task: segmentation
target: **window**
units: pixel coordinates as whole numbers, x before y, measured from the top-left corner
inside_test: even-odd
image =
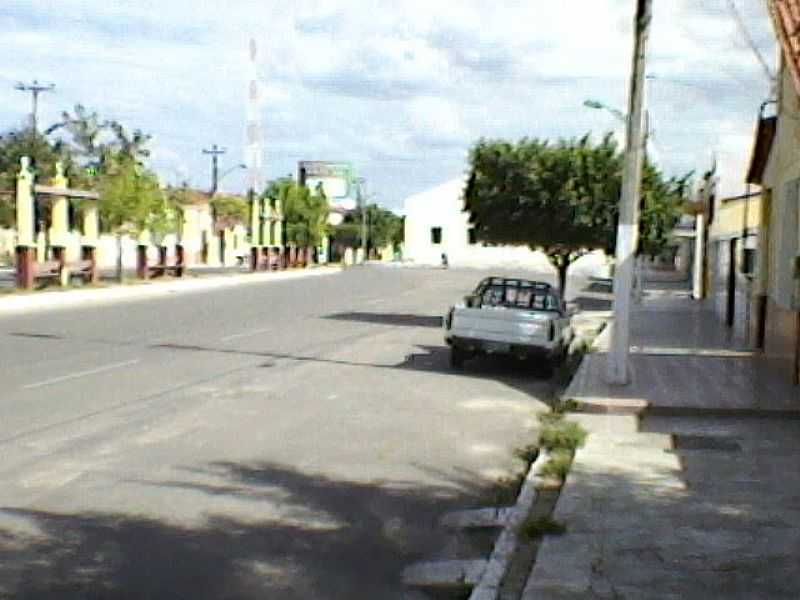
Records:
[[[476,228],[469,228],[468,231],[468,242],[470,245],[474,245],[478,243],[477,233],[475,229]]]
[[[441,244],[442,238],[442,227],[431,227],[431,243],[435,245]]]

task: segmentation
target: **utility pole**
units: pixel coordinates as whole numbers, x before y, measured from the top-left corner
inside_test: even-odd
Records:
[[[643,139],[644,127],[643,116],[646,49],[652,14],[652,0],[637,0],[634,24],[635,37],[627,119],[626,147],[617,235],[614,286],[614,315],[609,352],[607,358],[607,380],[613,384],[625,384],[629,382],[630,316],[635,254],[638,244],[639,209],[643,155]]]
[[[32,96],[32,107],[31,118],[32,130],[35,135],[37,131],[38,95],[43,92],[53,91],[55,88],[55,84],[51,83],[47,84],[40,84],[36,79],[30,84],[24,84],[20,82],[15,85],[15,89],[25,92],[31,92]]]
[[[365,179],[361,177],[357,179],[357,196],[358,204],[361,210],[361,245],[363,261],[366,262],[367,256],[367,221],[366,202],[367,198],[363,192],[363,187],[365,183]]]
[[[219,147],[215,144],[209,149],[202,149],[203,154],[211,155],[212,159],[212,178],[211,193],[212,197],[217,191],[218,185],[218,157],[227,152],[227,149],[223,147]]]

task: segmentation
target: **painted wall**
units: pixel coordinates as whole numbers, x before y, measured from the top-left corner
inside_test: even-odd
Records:
[[[746,198],[719,200],[715,212],[714,220],[709,231],[709,293],[715,313],[721,322],[727,322],[731,292],[733,296],[733,332],[741,340],[746,340],[751,329],[750,325],[754,310],[752,296],[753,282],[743,273],[744,255],[745,248],[756,248],[762,208],[760,196]],[[731,243],[734,247],[733,260],[731,260]],[[746,226],[746,241],[742,238]],[[733,290],[730,284],[731,275],[733,279]]]
[[[765,354],[780,370],[792,376],[797,345],[797,310],[792,308],[795,285],[791,262],[800,252],[800,220],[798,216],[800,208],[800,104],[789,70],[782,67],[778,106],[778,121],[776,134],[764,175],[764,186],[770,195],[768,229],[764,238],[769,246],[761,266],[766,267],[764,283],[768,297]]]
[[[404,203],[405,233],[403,259],[420,264],[436,265],[441,263],[441,254],[446,253],[450,266],[525,268],[540,270],[546,272],[553,270],[547,258],[543,253],[521,246],[486,246],[480,243],[470,243],[469,230],[469,214],[463,211],[463,194],[464,183],[463,179],[454,179],[440,185],[407,198]],[[605,267],[606,259],[602,252],[598,252],[582,258],[573,267],[573,272],[597,273]],[[431,230],[435,228],[441,229],[440,243],[434,243]]]

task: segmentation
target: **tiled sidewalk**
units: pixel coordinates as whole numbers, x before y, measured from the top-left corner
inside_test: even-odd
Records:
[[[800,598],[800,574],[796,567],[800,547],[800,390],[774,376],[717,322],[708,310],[677,293],[652,294],[636,312],[632,326],[634,378],[630,386],[608,386],[603,380],[605,357],[602,337],[597,352],[588,356],[567,395],[594,412],[575,416],[591,432],[586,446],[578,452],[553,516],[567,525],[566,534],[545,538],[523,596],[524,600],[576,598]],[[619,413],[651,407],[643,416]]]
[[[731,336],[730,331],[717,320],[707,305],[693,301],[683,292],[668,291],[664,293],[651,293],[635,311],[631,323],[632,352],[630,359],[632,382],[626,386],[611,386],[604,382],[605,357],[610,329],[598,340],[597,353],[589,355],[568,393],[589,412],[605,412],[627,408],[642,409],[648,406],[658,409],[737,410],[754,412],[767,411],[800,410],[800,389],[791,385],[787,378],[776,375],[765,362],[745,348],[744,341]]]

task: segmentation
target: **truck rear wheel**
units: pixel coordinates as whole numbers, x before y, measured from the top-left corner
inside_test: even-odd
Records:
[[[456,346],[452,346],[450,350],[450,367],[457,369],[463,369],[464,363],[466,357],[464,351]]]

